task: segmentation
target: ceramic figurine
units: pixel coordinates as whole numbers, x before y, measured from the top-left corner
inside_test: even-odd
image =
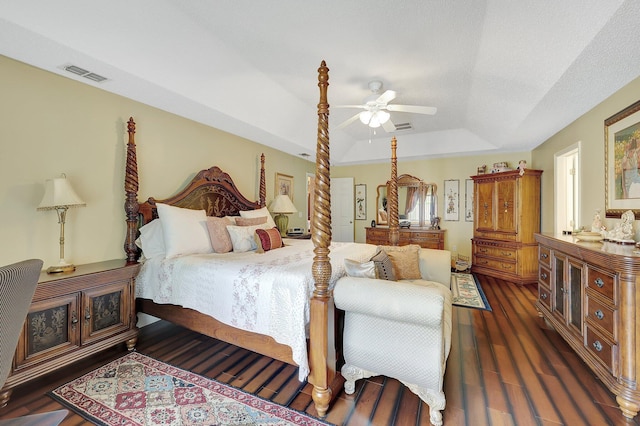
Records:
[[[593,223],[592,221],[591,231],[594,232],[602,232],[602,227],[603,229],[600,213],[600,209],[596,209],[596,213],[594,214]]]
[[[524,175],[527,163],[526,160],[520,160],[517,168],[519,170],[519,174],[520,176]]]

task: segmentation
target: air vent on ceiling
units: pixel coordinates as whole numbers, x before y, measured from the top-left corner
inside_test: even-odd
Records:
[[[299,155],[306,158],[306,157],[310,157],[310,154],[306,153],[300,153]]]
[[[396,131],[402,131],[411,130],[412,128],[412,127],[411,123],[407,122],[405,123],[394,123],[396,128]]]
[[[108,80],[106,77],[100,75],[74,65],[63,65],[61,68],[69,72],[96,82],[102,82]]]

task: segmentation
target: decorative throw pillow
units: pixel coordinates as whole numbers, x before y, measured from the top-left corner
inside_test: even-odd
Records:
[[[393,265],[389,256],[383,250],[379,250],[370,260],[374,262],[375,268],[375,272],[376,278],[385,280],[396,281],[396,277],[394,272]]]
[[[376,270],[374,261],[370,261],[361,263],[357,261],[349,259],[345,259],[344,262],[345,268],[347,275],[351,277],[370,278],[376,278]]]
[[[419,267],[419,255],[420,245],[407,245],[405,246],[379,246],[378,248],[386,252],[391,259],[395,275],[398,280],[420,279],[421,275]]]
[[[255,229],[255,240],[257,247],[257,253],[263,253],[267,251],[283,247],[283,243],[280,232],[277,228],[273,228],[269,229]]]
[[[266,217],[267,221],[268,228],[277,227],[270,213],[265,206],[264,208],[254,210],[242,211],[239,212],[241,217],[245,218]]]
[[[207,227],[213,250],[217,253],[225,253],[230,252],[233,248],[230,236],[226,226],[234,224],[229,218],[225,217],[220,218],[218,217],[207,217]]]
[[[162,224],[160,219],[156,219],[139,228],[140,236],[139,238],[140,242],[139,246],[142,250],[143,254],[146,259],[150,259],[154,257],[160,256],[164,258],[166,254],[166,249],[164,240]]]
[[[206,224],[207,218],[205,211],[177,207],[158,203],[157,206],[158,215],[162,222],[163,233],[166,249],[166,257],[170,257],[180,255],[202,253],[210,253],[213,251]]]
[[[235,225],[240,226],[249,226],[262,224],[267,222],[267,218],[265,215],[261,217],[249,218],[239,217],[235,219]]]
[[[236,219],[240,217],[241,216],[226,216],[224,217],[230,221],[232,225],[236,225]]]
[[[260,225],[244,226],[227,225],[226,227],[230,236],[233,248],[233,252],[245,252],[258,249],[254,237],[255,229],[264,229],[268,226],[265,224]]]

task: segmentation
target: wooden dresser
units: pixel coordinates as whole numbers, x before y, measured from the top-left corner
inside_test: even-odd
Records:
[[[634,246],[605,242],[580,242],[571,236],[555,236],[537,233],[536,238],[539,244],[538,298],[536,305],[539,312],[558,332],[616,397],[621,410],[626,417],[633,418],[640,408],[640,328],[639,324],[640,290],[640,255]]]
[[[125,342],[129,350],[133,350],[137,339],[134,284],[134,278],[140,268],[140,264],[126,264],[125,260],[113,260],[77,266],[75,272],[54,274],[42,272],[18,343],[9,377],[0,391],[0,406],[7,403],[14,387],[114,345]]]
[[[522,285],[537,282],[537,244],[533,234],[540,231],[540,184],[542,170],[526,169],[522,177],[517,170],[498,173],[470,176],[474,181],[474,234],[472,240],[472,272],[492,276]]]
[[[444,244],[445,230],[433,230],[425,228],[401,228],[399,232],[399,246],[412,244],[416,244],[424,248],[444,250]],[[366,227],[366,243],[378,245],[389,245],[389,227]]]

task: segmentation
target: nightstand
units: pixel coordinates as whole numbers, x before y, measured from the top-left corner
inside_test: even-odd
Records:
[[[52,274],[42,272],[19,340],[10,374],[4,386],[0,391],[0,406],[7,402],[14,387],[124,341],[130,351],[134,349],[138,332],[136,327],[134,279],[139,270],[140,264],[126,264],[126,260],[113,260],[77,266],[76,272]]]

